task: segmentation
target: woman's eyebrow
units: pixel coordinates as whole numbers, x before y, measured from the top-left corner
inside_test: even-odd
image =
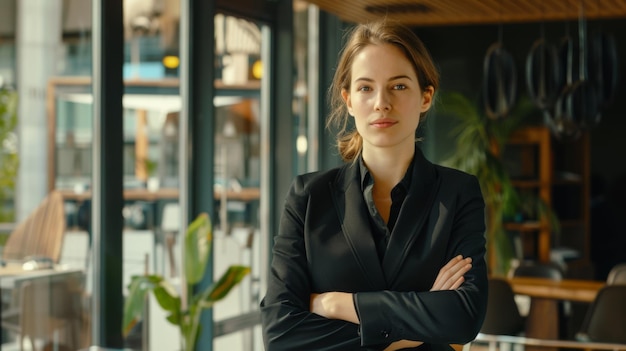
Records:
[[[401,79],[405,79],[412,80],[410,76],[404,75],[399,75],[397,76],[396,76],[389,78],[389,81]]]
[[[406,75],[399,75],[388,78],[388,81],[392,81],[401,79],[405,79],[412,80],[410,76]],[[374,82],[374,79],[367,77],[359,77],[354,80],[354,82],[364,81],[367,82]]]
[[[373,82],[374,80],[370,78],[366,77],[359,77],[354,80],[355,82],[362,81],[369,82]]]

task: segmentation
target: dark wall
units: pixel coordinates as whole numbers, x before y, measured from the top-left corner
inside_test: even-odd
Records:
[[[610,268],[618,262],[626,262],[626,231],[622,222],[626,215],[626,148],[626,115],[623,111],[626,98],[626,20],[607,20],[600,22],[589,21],[587,28],[589,35],[601,31],[612,34],[617,45],[619,62],[619,83],[612,103],[603,111],[600,123],[590,130],[590,144],[592,185],[591,218],[591,257],[596,266],[596,279],[604,279]],[[502,30],[503,42],[516,61],[518,81],[518,101],[527,95],[525,81],[525,62],[527,54],[535,41],[541,37],[541,23],[504,25],[415,28],[415,30],[430,50],[441,71],[441,89],[461,92],[478,103],[481,97],[483,57],[491,44],[497,41],[500,29]],[[445,106],[439,103],[423,127],[424,149],[428,157],[436,163],[447,158],[455,149],[455,141],[450,132],[456,124],[453,118],[445,114]],[[578,41],[578,23],[573,22],[549,23],[544,24],[546,41],[558,46],[568,32]]]
[[[526,56],[535,41],[541,37],[541,22],[528,24],[515,24],[479,26],[438,27],[416,28],[415,30],[430,50],[440,69],[441,75],[441,90],[451,90],[461,92],[475,101],[479,101],[481,92],[483,59],[490,45],[496,41],[501,30],[504,46],[513,56],[517,65],[518,85],[518,97],[527,96],[524,74]],[[619,67],[619,84],[613,101],[604,112],[600,124],[591,130],[591,172],[602,177],[610,184],[614,183],[619,176],[626,174],[626,158],[623,153],[626,152],[626,119],[621,102],[626,101],[626,20],[606,20],[604,21],[588,21],[587,28],[589,35],[601,31],[613,34],[618,47]],[[446,109],[438,104],[424,127],[426,137],[425,146],[429,155],[437,161],[446,157],[452,150],[454,143],[449,131],[455,123],[439,111]],[[576,21],[570,22],[551,22],[543,24],[546,41],[558,46],[568,32],[578,41],[578,25]]]

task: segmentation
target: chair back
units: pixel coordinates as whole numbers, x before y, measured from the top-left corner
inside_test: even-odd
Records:
[[[63,197],[58,191],[52,191],[30,215],[23,221],[19,223],[15,229],[10,235],[5,244],[2,255],[3,260],[22,260],[30,256],[36,256],[48,258],[54,263],[59,262],[66,224]]]
[[[554,264],[550,263],[530,262],[525,262],[514,268],[513,267],[512,275],[516,277],[528,277],[545,278],[554,280],[559,281],[563,279],[563,274],[560,268]]]
[[[506,280],[497,278],[490,278],[488,284],[488,298],[486,316],[482,326],[480,332],[485,334],[504,335],[516,335],[524,330],[524,320],[520,313],[514,298],[514,293],[510,285]]]
[[[626,263],[620,263],[613,267],[610,271],[607,278],[607,284],[612,285],[616,284],[620,284],[621,285],[626,284]]]
[[[599,291],[594,301],[590,307],[581,328],[580,332],[577,336],[578,340],[587,341],[624,344],[626,341],[626,285],[607,285]]]

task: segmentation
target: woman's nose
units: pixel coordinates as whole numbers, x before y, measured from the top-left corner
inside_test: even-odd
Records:
[[[375,109],[381,111],[387,111],[391,109],[391,105],[388,93],[381,89],[377,95]]]

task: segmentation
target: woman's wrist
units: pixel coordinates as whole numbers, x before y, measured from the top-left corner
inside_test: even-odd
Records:
[[[356,311],[353,300],[353,297],[351,293],[337,292],[332,293],[333,314],[335,318],[358,324],[359,320]]]
[[[331,319],[338,319],[358,324],[359,321],[354,304],[352,294],[343,292],[328,292],[317,295],[312,295],[311,311],[324,317]]]

